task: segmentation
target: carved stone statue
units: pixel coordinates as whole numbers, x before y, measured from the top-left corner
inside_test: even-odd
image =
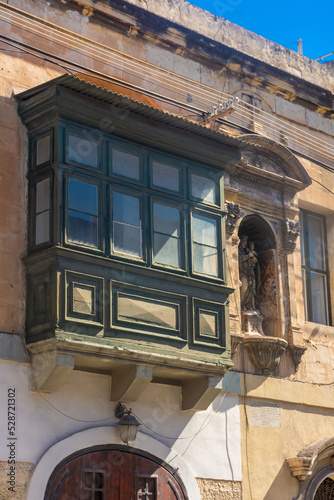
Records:
[[[254,249],[254,242],[249,242],[248,247],[247,244],[248,237],[244,235],[241,239],[239,246],[239,270],[240,286],[241,308],[244,310],[256,310],[257,281],[256,276],[258,258],[258,254]]]

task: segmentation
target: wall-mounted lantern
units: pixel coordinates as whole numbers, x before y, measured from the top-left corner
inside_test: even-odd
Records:
[[[127,444],[134,442],[136,438],[137,434],[138,428],[140,424],[139,422],[133,414],[131,409],[131,407],[129,411],[123,403],[118,403],[115,410],[115,417],[119,419],[118,424],[119,431],[120,433],[120,437],[123,443]]]

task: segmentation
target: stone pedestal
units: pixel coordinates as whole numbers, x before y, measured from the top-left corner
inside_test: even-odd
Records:
[[[242,311],[242,317],[243,329],[246,335],[252,335],[265,336],[262,328],[262,324],[263,318],[257,310],[253,309],[251,310],[246,310]]]

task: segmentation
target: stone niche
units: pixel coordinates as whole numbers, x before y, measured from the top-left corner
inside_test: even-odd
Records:
[[[254,298],[248,297],[242,305],[243,325],[243,329],[247,334],[256,333],[269,336],[279,337],[280,333],[278,307],[277,283],[276,246],[276,240],[273,232],[270,226],[262,217],[255,215],[248,215],[242,221],[239,228],[239,237],[240,241],[239,250],[239,257],[243,238],[247,237],[245,252],[246,256],[242,264],[239,258],[239,274],[241,265],[249,274],[253,273],[254,284],[250,286],[253,290],[248,292],[248,295],[254,295]],[[247,258],[251,253],[252,242],[254,247],[254,252],[253,263],[251,258]],[[262,317],[262,325],[259,324]]]
[[[277,289],[278,277],[275,234],[270,226],[260,215],[246,215],[239,226],[239,272],[242,328],[244,335],[243,344],[249,355],[253,365],[262,372],[272,371],[278,366],[281,357],[287,346],[287,342],[280,338],[280,331],[279,308]]]

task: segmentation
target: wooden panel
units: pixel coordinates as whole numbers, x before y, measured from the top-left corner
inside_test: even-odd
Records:
[[[226,347],[225,309],[225,305],[217,303],[204,301],[194,297],[192,301],[193,313],[193,329],[194,335],[193,340],[195,344],[224,348]]]
[[[78,321],[90,323],[98,323],[102,324],[104,303],[103,296],[104,291],[103,286],[103,278],[65,271],[66,278],[65,281],[65,285],[67,289],[65,294],[66,300],[66,319],[78,322]]]
[[[146,488],[148,492],[147,498],[151,500],[186,500],[184,493],[175,478],[163,467],[151,459],[130,452],[117,450],[110,450],[95,451],[78,456],[67,462],[53,475],[48,484],[44,500],[62,500],[66,499],[91,500],[98,498],[105,500],[146,500],[144,493]],[[87,472],[94,473],[95,488],[87,479]],[[103,496],[99,493],[103,482]],[[103,477],[102,481],[96,478]]]

